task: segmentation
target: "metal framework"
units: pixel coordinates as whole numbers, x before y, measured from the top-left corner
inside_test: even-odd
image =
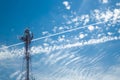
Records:
[[[24,42],[25,46],[25,62],[26,70],[25,68],[26,73],[25,74],[25,80],[31,80],[30,77],[30,45],[32,38],[33,40],[33,35],[28,28],[26,30],[25,28],[24,34],[21,38],[20,36],[20,40],[22,40]]]

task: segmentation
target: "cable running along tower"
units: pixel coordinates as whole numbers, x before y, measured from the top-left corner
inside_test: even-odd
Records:
[[[20,40],[22,40],[24,42],[25,46],[25,80],[32,80],[30,77],[30,57],[31,59],[30,54],[30,45],[31,41],[33,38],[33,32],[32,34],[28,28],[26,30],[25,28],[24,34],[21,38],[20,36]]]

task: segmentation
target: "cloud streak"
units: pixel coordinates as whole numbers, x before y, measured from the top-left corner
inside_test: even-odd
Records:
[[[116,37],[118,36],[113,37],[109,36],[105,36],[99,39],[91,39],[87,41],[78,41],[74,43],[62,45],[55,45],[46,47],[38,46],[34,47],[36,46],[31,47],[31,53],[33,54],[48,53],[52,51],[58,50],[67,49],[75,47],[80,47],[88,45],[98,44],[103,43],[110,41],[116,40],[120,40],[120,36]],[[4,59],[11,58],[16,56],[20,56],[23,55],[24,51],[24,49],[15,49],[11,50],[7,49],[3,49],[0,53],[0,59]]]

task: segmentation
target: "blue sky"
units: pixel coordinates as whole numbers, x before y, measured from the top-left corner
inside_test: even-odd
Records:
[[[3,38],[2,37],[1,42],[7,43],[10,44],[10,43],[12,44],[16,42],[17,42],[16,39],[16,34],[19,35],[21,35],[18,33],[20,33],[25,29],[23,28],[30,27],[31,27],[32,30],[36,30],[34,32],[35,36],[38,32],[38,35],[40,35],[43,29],[48,28],[52,26],[47,27],[49,26],[45,25],[51,22],[51,14],[55,13],[56,10],[53,10],[57,8],[57,5],[61,2],[59,1],[51,0],[48,4],[48,2],[45,1],[47,0],[42,1],[38,0],[25,0],[27,1],[22,0],[18,1],[20,0],[14,0],[10,1],[6,0],[1,0],[0,3],[0,13],[1,11],[0,18],[1,16],[0,20],[1,32],[0,30],[1,34],[1,35]],[[37,31],[36,28],[39,28]]]
[[[94,0],[96,1],[90,0],[49,0],[51,1],[43,0],[45,1],[37,0],[0,0],[0,37],[1,35],[0,42],[0,80],[24,80],[25,69],[23,57],[24,55],[23,46],[24,46],[21,42],[17,37],[22,35],[26,27],[29,27],[32,32],[34,33],[34,37],[33,41],[31,45],[32,67],[31,76],[32,74],[38,80],[119,80],[120,68],[120,34],[120,0]]]

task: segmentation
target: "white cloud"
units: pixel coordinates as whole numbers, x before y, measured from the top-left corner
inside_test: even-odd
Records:
[[[65,36],[59,36],[58,39],[58,41],[63,42],[61,41],[65,41]]]
[[[108,0],[101,0],[102,3],[105,4],[109,2]]]
[[[96,27],[96,25],[98,26],[98,24],[104,24],[102,25],[104,26],[108,25],[106,26],[113,26],[117,24],[119,24],[120,20],[120,9],[114,8],[116,9],[111,9],[109,8],[105,10],[97,9],[96,9],[91,13],[93,14],[85,14],[83,15],[73,14],[70,16],[64,15],[64,17],[66,21],[66,23],[65,26],[66,26],[67,23],[68,26],[67,27],[61,27],[62,26],[58,27],[57,28],[58,31],[63,30],[61,31],[66,30],[68,30],[76,28],[77,28],[81,29],[79,28],[80,26],[85,28],[86,30],[86,24],[87,24],[91,21],[95,21],[97,24],[94,24],[91,28],[89,25],[89,31],[93,31],[95,28],[96,30],[101,29],[101,30],[103,29],[99,27]],[[68,4],[67,2],[66,4]],[[81,26],[82,25],[84,26]]]
[[[64,30],[64,28],[63,27],[59,27],[59,30]]]
[[[85,25],[90,21],[89,18],[87,18],[84,20],[84,24],[82,25]]]
[[[71,7],[68,1],[64,1],[63,4],[66,8],[68,10],[70,10]]]
[[[111,26],[119,22],[120,22],[119,19],[120,21],[120,9],[115,8],[115,9],[112,10],[108,9],[104,11],[99,10],[97,9],[93,11],[93,15],[95,20],[97,21],[101,21],[108,24],[110,26]]]
[[[23,53],[23,48],[21,49],[11,49],[11,50],[7,48],[2,47],[2,49],[0,51],[0,60],[5,59],[13,58],[13,57],[17,56],[21,56]],[[16,53],[17,53],[17,54],[16,55]]]
[[[46,35],[50,33],[48,31],[44,31],[43,33],[42,31],[42,35]]]
[[[77,22],[78,21],[78,17],[76,17],[72,19],[72,22]]]
[[[109,32],[106,34],[111,35],[114,33]]]
[[[90,25],[89,27],[88,25],[88,29],[91,31],[95,30],[94,29],[94,26]]]
[[[94,27],[97,29],[99,29],[99,27],[97,26]]]
[[[49,44],[47,43],[43,43],[44,46],[49,46]]]
[[[117,21],[117,19],[120,19],[120,9],[114,9],[113,20],[113,21]]]
[[[63,45],[56,48],[58,49],[62,49],[75,47],[88,45],[101,43],[108,42],[106,41],[119,40],[120,38],[120,37],[115,37],[117,36],[113,37],[107,36],[109,37],[105,36],[104,37],[97,39],[91,39],[87,41],[82,42],[78,42],[71,44]]]
[[[74,47],[82,46],[96,44],[107,42],[107,41],[118,40],[120,39],[120,37],[114,36],[115,37],[105,36],[103,37],[102,37],[98,39],[91,39],[87,41],[82,41],[80,42],[78,41],[74,43],[68,44],[64,44],[66,45],[62,44],[60,45],[46,46],[42,47],[44,46],[35,46],[31,47],[31,52],[32,56],[34,54],[39,54],[44,53],[48,54],[52,51],[66,49]],[[0,60],[9,58],[18,57],[22,56],[24,52],[24,48],[20,49],[16,49],[10,50],[6,48],[3,49],[5,50],[0,51]]]
[[[85,37],[85,35],[81,33],[79,36],[80,38],[81,39]]]

